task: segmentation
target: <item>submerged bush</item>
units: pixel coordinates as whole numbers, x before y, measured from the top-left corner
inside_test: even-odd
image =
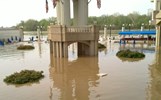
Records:
[[[106,46],[100,43],[98,43],[98,49],[102,49],[106,48]]]
[[[127,50],[121,50],[117,52],[116,56],[120,57],[131,58],[144,58],[146,56],[144,54],[136,51],[130,51],[129,49]]]
[[[20,46],[16,48],[19,50],[29,50],[34,49],[34,46],[28,45],[20,45]]]
[[[22,84],[30,82],[34,82],[38,81],[45,76],[43,74],[42,75],[43,71],[39,71],[29,70],[22,70],[22,71],[18,73],[19,72],[15,72],[15,73],[8,76],[6,76],[6,79],[5,77],[4,82],[12,84]]]

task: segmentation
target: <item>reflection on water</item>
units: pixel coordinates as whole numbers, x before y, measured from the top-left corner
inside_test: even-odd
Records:
[[[135,62],[145,59],[143,58],[129,58],[117,57],[121,60],[123,61],[121,62],[127,62],[125,61],[131,62]]]
[[[77,60],[70,62],[69,63],[67,59],[56,59],[52,57],[51,58],[50,76],[50,77],[53,81],[53,86],[54,86],[51,91],[59,90],[60,91],[59,98],[61,98],[63,100],[89,100],[90,91],[89,90],[90,87],[96,87],[98,83],[96,82],[99,78],[97,75],[99,70],[98,65],[98,59],[97,57],[85,58],[78,58]],[[52,98],[52,100],[54,100],[55,96],[54,96],[50,98]]]
[[[55,59],[49,52],[49,44],[43,42],[39,43],[35,42],[29,44],[35,46],[35,50],[24,51],[15,49],[20,44],[5,45],[4,47],[0,47],[0,100],[159,100],[161,97],[161,52],[155,53],[154,45],[140,44],[132,45],[134,44],[123,44],[104,42],[107,48],[98,52],[98,57],[78,57],[74,55],[77,53],[72,45],[68,48],[69,49],[69,59]],[[4,77],[18,71],[22,70],[24,69],[43,70],[45,77],[39,83],[33,84],[26,84],[22,86],[8,85],[3,82]],[[116,56],[116,53],[122,49],[128,49],[137,50],[144,53],[146,55],[145,58],[137,61],[123,61]],[[96,76],[100,73],[106,73],[109,75],[102,77]]]
[[[154,53],[155,51],[155,45],[153,44],[148,43],[150,44],[148,44],[140,43],[138,44],[121,44],[120,46],[120,50],[129,49],[134,51],[145,52],[150,53]]]
[[[17,51],[17,46],[20,45],[19,43],[17,44],[10,45],[0,46],[0,59],[8,59],[16,57],[17,58],[23,56],[24,56],[24,51]],[[5,48],[5,49],[4,50],[4,48]]]

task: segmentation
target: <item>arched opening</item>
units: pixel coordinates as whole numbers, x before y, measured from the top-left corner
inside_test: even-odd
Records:
[[[68,46],[68,60],[71,61],[76,60],[78,58],[77,47],[77,42],[71,42],[73,43],[69,43]]]
[[[90,52],[90,47],[88,42],[78,42],[78,56],[89,56]]]
[[[90,52],[89,54],[90,50],[90,47],[89,42],[83,41],[80,41],[76,42],[69,42],[68,45],[68,58],[71,59],[76,59],[80,56],[89,56]]]

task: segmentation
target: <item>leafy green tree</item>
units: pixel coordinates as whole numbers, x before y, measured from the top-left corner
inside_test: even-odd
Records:
[[[151,17],[146,15],[141,15],[137,12],[133,12],[127,15],[126,16],[118,13],[115,13],[111,15],[103,15],[98,17],[94,16],[90,16],[88,19],[88,25],[95,24],[101,26],[100,28],[103,29],[105,24],[106,25],[107,25],[108,30],[110,25],[112,26],[112,29],[118,29],[120,30],[123,24],[125,25],[125,29],[128,29],[129,27],[132,29],[140,29],[140,28],[143,22],[145,26],[145,28],[146,28],[150,27],[148,26],[149,24],[149,19],[150,21]],[[18,24],[16,25],[17,29],[19,26],[24,26],[24,30],[27,31],[35,31],[37,30],[37,26],[43,26],[42,29],[44,31],[48,30],[47,29],[47,26],[51,25],[49,24],[51,23],[56,24],[56,17],[51,17],[47,19],[43,19],[39,21],[32,19],[30,19],[26,21],[22,21]],[[73,25],[73,19],[71,19],[71,25]],[[156,26],[152,25],[154,26],[150,26],[154,28]],[[130,26],[129,25],[130,23]]]
[[[33,19],[30,19],[26,21],[24,25],[24,30],[31,31],[36,31],[37,30],[37,26],[39,26],[39,25],[38,21]]]
[[[43,31],[46,30],[47,26],[49,25],[49,21],[45,19],[43,19],[39,21],[39,26],[41,26]]]

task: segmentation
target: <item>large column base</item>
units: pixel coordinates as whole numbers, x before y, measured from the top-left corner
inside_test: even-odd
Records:
[[[54,55],[53,56],[53,57],[58,58],[63,58],[64,56],[64,58],[68,57],[68,46],[66,42],[59,42],[51,41],[50,44],[50,54]]]

